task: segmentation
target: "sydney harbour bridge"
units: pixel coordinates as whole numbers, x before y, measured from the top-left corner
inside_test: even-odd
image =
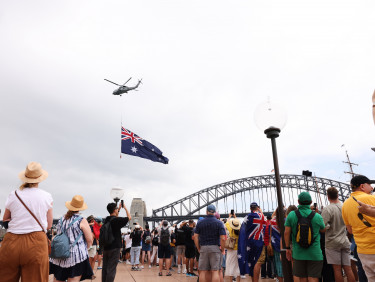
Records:
[[[264,213],[272,213],[277,207],[276,182],[275,175],[261,175],[229,181],[206,188],[152,211],[152,216],[143,216],[143,221],[155,223],[164,219],[174,223],[191,218],[196,219],[206,214],[206,207],[211,204],[215,205],[222,217],[227,217],[232,208],[238,217],[243,217],[250,212],[250,202],[257,202]],[[285,175],[280,175],[281,181],[281,187],[284,206],[294,205],[298,205],[298,194],[303,191],[307,191],[311,194],[313,202],[320,208],[329,204],[326,195],[326,190],[330,187],[334,187],[338,189],[339,193],[339,200],[344,202],[351,192],[350,185],[345,183],[329,179],[312,176],[283,174]]]
[[[142,200],[138,198],[143,204],[134,209],[132,204],[131,211],[133,222],[137,221],[142,225],[147,222],[154,226],[162,220],[167,220],[171,223],[177,223],[187,219],[197,219],[206,214],[206,207],[213,203],[223,218],[227,217],[232,208],[238,217],[245,217],[250,211],[250,202],[257,202],[265,214],[271,214],[277,207],[276,182],[275,175],[260,175],[229,181],[206,188],[184,197],[160,208],[152,210],[151,216],[147,216],[145,204]],[[334,187],[338,189],[339,193],[339,200],[343,202],[351,193],[350,185],[345,183],[329,179],[312,176],[284,174],[280,176],[282,193],[284,206],[294,205],[298,205],[298,194],[304,191],[308,191],[311,195],[313,201],[320,209],[328,204],[326,193],[327,188]],[[57,224],[57,219],[55,219],[53,224]]]

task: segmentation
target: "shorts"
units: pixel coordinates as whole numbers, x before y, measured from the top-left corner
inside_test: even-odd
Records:
[[[192,259],[196,257],[195,247],[193,246],[186,246],[185,253],[185,257],[189,259]]]
[[[142,251],[147,251],[145,252],[150,251],[151,251],[151,244],[142,244]]]
[[[186,249],[185,245],[180,245],[176,247],[176,254],[177,256],[182,255],[184,256],[185,254],[185,249]]]
[[[222,255],[220,249],[220,247],[216,245],[209,245],[205,246],[201,246],[200,251],[200,258],[198,268],[202,271],[220,270],[221,268]]]
[[[263,247],[260,257],[258,259],[257,263],[264,264],[266,259],[266,254],[265,256],[266,252],[266,246],[263,246]]]
[[[97,253],[97,245],[92,245],[88,250],[88,255],[90,258],[94,258]]]
[[[350,248],[345,249],[338,249],[338,250],[326,248],[325,251],[327,262],[328,264],[337,265],[344,265],[349,266],[351,265],[350,258]]]
[[[130,253],[131,247],[130,248],[126,248],[125,250],[125,254]]]
[[[171,257],[171,246],[169,244],[165,246],[161,244],[159,244],[158,249],[158,258],[161,259],[165,259],[163,258],[170,259]]]
[[[293,259],[293,275],[304,278],[310,277],[315,278],[321,278],[322,271],[323,265],[323,260],[319,261],[305,260],[297,260]]]

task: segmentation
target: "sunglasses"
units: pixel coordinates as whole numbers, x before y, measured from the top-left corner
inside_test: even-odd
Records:
[[[368,227],[372,227],[372,225],[365,219],[364,218],[362,214],[360,213],[358,213],[358,218]]]

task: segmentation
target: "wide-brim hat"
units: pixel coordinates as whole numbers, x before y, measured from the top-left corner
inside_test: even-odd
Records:
[[[72,201],[67,201],[65,204],[66,207],[71,211],[79,211],[87,209],[87,206],[85,202],[84,201],[83,197],[79,195],[75,195],[72,199]]]
[[[48,177],[48,172],[42,169],[41,164],[37,162],[31,162],[27,165],[26,170],[20,172],[18,176],[23,182],[28,183],[39,183],[44,180]]]
[[[234,230],[239,230],[241,227],[240,220],[236,218],[233,219],[229,221],[229,226]]]

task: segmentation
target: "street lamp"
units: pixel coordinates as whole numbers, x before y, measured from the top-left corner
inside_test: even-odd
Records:
[[[284,281],[289,282],[293,282],[293,278],[291,262],[286,259],[286,254],[284,234],[284,223],[283,219],[285,218],[282,195],[281,188],[278,160],[276,144],[276,138],[279,137],[279,134],[284,127],[286,123],[287,117],[285,110],[279,105],[267,101],[267,102],[259,105],[256,109],[254,115],[255,122],[258,128],[262,130],[271,141],[273,156],[274,167],[276,183],[276,187],[278,204],[278,213],[279,217],[278,225],[281,235],[282,244],[281,255],[283,271]]]
[[[124,188],[123,190],[120,186],[116,186],[111,189],[110,193],[111,199],[112,197],[116,204],[116,207],[119,201],[124,195]]]

